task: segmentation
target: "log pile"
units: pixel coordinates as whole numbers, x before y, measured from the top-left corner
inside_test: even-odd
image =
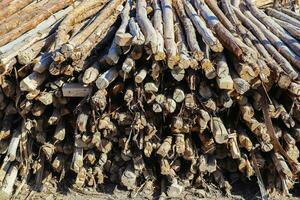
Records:
[[[0,1],[0,8],[7,7],[0,15],[0,196],[17,195],[25,183],[33,183],[36,190],[41,190],[44,182],[54,177],[60,181],[70,178],[76,188],[95,187],[110,182],[120,184],[135,192],[153,188],[161,188],[161,196],[178,197],[186,187],[207,188],[212,182],[226,193],[230,193],[232,183],[239,181],[257,181],[263,198],[267,197],[268,192],[280,191],[287,195],[298,179],[299,166],[300,118],[300,15],[283,8],[259,10],[251,0],[239,1],[217,0],[154,0],[150,2],[143,0],[96,0],[74,1],[69,0],[13,1]]]

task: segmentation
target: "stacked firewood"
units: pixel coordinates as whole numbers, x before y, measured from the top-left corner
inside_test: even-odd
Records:
[[[19,193],[25,183],[33,184],[36,190],[41,190],[44,182],[55,176],[59,181],[69,179],[77,188],[94,187],[110,182],[120,184],[135,192],[146,189],[161,188],[161,195],[177,197],[187,187],[207,188],[212,182],[225,192],[230,193],[231,184],[237,181],[257,181],[263,198],[270,192],[276,190],[287,194],[298,180],[299,165],[300,119],[300,15],[284,8],[259,10],[251,0],[238,1],[220,0],[154,0],[147,2],[143,0],[89,0],[79,1],[65,0],[39,1],[27,0],[21,1],[5,0],[0,3],[0,38],[0,195],[8,197]]]

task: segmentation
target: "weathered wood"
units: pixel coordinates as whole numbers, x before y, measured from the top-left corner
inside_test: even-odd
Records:
[[[228,139],[228,133],[221,119],[216,117],[213,117],[211,123],[212,123],[211,128],[215,141],[219,144],[227,143]]]
[[[186,38],[189,48],[192,53],[193,56],[196,60],[201,61],[203,58],[203,53],[201,50],[196,37],[196,33],[195,29],[191,20],[187,17],[182,0],[174,0],[173,3],[173,5],[180,20],[182,24],[186,34]]]
[[[154,14],[153,15],[152,22],[156,32],[157,40],[157,51],[154,56],[155,60],[164,60],[166,56],[165,52],[164,51],[165,44],[164,43],[164,37],[163,20],[163,16],[162,11],[159,0],[154,0],[153,3]]]
[[[259,27],[268,38],[275,47],[281,53],[292,63],[299,69],[300,69],[300,56],[296,54],[281,41],[283,40],[280,39],[273,33],[264,26],[258,19],[253,16],[254,14],[257,18],[258,17],[261,15],[257,14],[257,10],[251,2],[247,1],[246,0],[247,5],[251,10],[251,14],[248,10],[244,12],[247,17],[257,26]],[[261,17],[260,20],[262,19]]]
[[[218,39],[215,37],[210,29],[208,29],[204,22],[197,13],[195,9],[193,7],[191,3],[185,0],[183,0],[184,5],[187,13],[189,17],[193,23],[196,28],[198,32],[202,37],[204,42],[214,51],[216,52],[220,52],[223,51],[223,47]]]
[[[76,9],[69,13],[65,19],[63,20],[58,29],[57,32],[55,44],[55,48],[60,48],[62,44],[66,43],[68,38],[67,36],[68,34],[72,29],[75,24],[80,22],[91,16],[99,11],[103,6],[106,2],[105,0],[99,0],[93,1],[89,0],[81,3],[76,7]],[[94,7],[97,9],[93,9],[92,12],[88,11],[90,9]]]
[[[36,72],[33,72],[25,78],[20,82],[20,89],[23,91],[31,91],[37,89],[45,80],[47,76],[44,72],[44,74],[40,74]]]
[[[300,36],[299,31],[300,33],[300,28],[293,25],[289,23],[278,19],[274,19],[276,23],[277,23],[281,26],[286,30],[295,38],[299,40],[300,40]]]
[[[117,45],[122,46],[130,46],[131,41],[132,39],[132,35],[128,33],[126,33],[126,29],[128,25],[130,17],[131,1],[127,1],[123,9],[121,14],[122,22],[116,33],[115,37],[115,41]]]
[[[0,8],[4,11],[2,13],[1,11],[0,17],[0,21],[5,19],[9,17],[13,14],[17,12],[22,9],[34,1],[32,0],[23,0],[25,1],[15,2],[13,0],[13,2],[5,4],[5,2],[3,2],[3,8]],[[6,7],[4,10],[4,6]]]
[[[147,17],[147,13],[146,9],[147,5],[145,0],[138,0],[136,3],[136,17],[137,21],[140,26],[143,33],[145,37],[145,46],[147,47],[146,52],[147,50],[148,54],[156,54],[158,49],[157,48],[158,45],[157,40],[156,32],[150,21]]]
[[[300,20],[299,16],[297,19],[296,16],[298,15],[292,16],[290,16],[282,12],[280,12],[272,8],[268,8],[267,11],[268,15],[269,15],[278,19],[289,23],[292,24],[297,27],[300,28],[300,23],[299,18]]]
[[[172,69],[178,62],[180,58],[178,54],[178,50],[175,41],[174,21],[173,16],[174,18],[172,6],[172,1],[170,0],[161,0],[162,14],[163,20],[163,24],[164,32],[163,30],[164,36],[164,42],[166,51],[168,67]]]
[[[71,0],[67,0],[63,1],[55,2],[50,2],[42,7],[45,9],[49,11],[50,12],[43,12],[35,18],[32,19],[27,22],[26,22],[17,28],[1,36],[0,39],[1,39],[0,46],[2,46],[15,39],[24,33],[31,29],[35,27],[44,20],[51,16],[51,13],[54,13],[69,5],[74,1]],[[39,12],[39,10],[34,11],[37,12]],[[35,14],[34,12],[33,16]]]
[[[118,76],[118,72],[115,67],[113,67],[111,68],[99,76],[97,80],[96,81],[96,85],[98,88],[99,89],[104,89],[108,87],[117,77]]]
[[[275,60],[279,63],[286,73],[293,79],[294,79],[298,76],[296,71],[293,68],[286,58],[281,55],[274,47],[275,46],[271,45],[271,42],[267,42],[265,41],[269,41],[269,37],[267,38],[264,34],[262,30],[255,24],[252,21],[248,20],[252,18],[250,18],[250,14],[247,14],[247,17],[241,12],[237,9],[235,9],[236,14],[246,27],[252,31],[252,32],[260,41],[271,55],[273,55]],[[243,12],[246,13],[247,11]]]
[[[82,85],[83,84],[77,83],[65,83],[62,88],[62,92],[64,97],[85,97],[89,95],[90,95],[91,89],[90,87]]]

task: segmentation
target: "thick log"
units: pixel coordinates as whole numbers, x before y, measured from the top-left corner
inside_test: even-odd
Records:
[[[158,49],[157,48],[158,46],[156,32],[150,21],[147,16],[147,10],[146,12],[147,4],[145,0],[137,0],[136,5],[136,17],[137,21],[140,26],[143,33],[145,37],[145,46],[147,47],[146,50],[148,54],[156,54]]]
[[[20,87],[21,91],[32,91],[37,89],[45,80],[47,76],[44,72],[44,74],[40,74],[36,72],[33,72],[25,78],[20,82]]]
[[[19,52],[19,53],[17,56],[18,62],[23,65],[26,65],[32,62],[33,59],[37,57],[41,52],[42,51],[47,51],[51,46],[53,43],[55,38],[55,34],[52,34],[46,38],[39,41],[35,43],[31,46],[23,51]]]
[[[165,51],[164,53],[165,46],[164,41],[164,37],[163,20],[163,16],[162,11],[159,0],[154,0],[153,3],[154,14],[152,20],[153,25],[155,29],[157,38],[157,51],[155,55],[154,54],[154,59],[158,61],[159,60],[164,60],[166,56]]]
[[[91,88],[87,86],[85,86],[79,83],[65,83],[62,88],[62,93],[64,97],[85,97],[91,94]]]
[[[173,17],[174,18],[172,6],[172,1],[170,0],[161,0],[162,11],[164,34],[164,41],[167,57],[167,63],[169,68],[173,69],[174,67],[178,62],[180,58],[178,54],[178,50],[175,41],[174,21]]]
[[[116,68],[114,67],[111,68],[99,76],[97,80],[96,81],[96,85],[98,88],[99,89],[104,89],[108,87],[117,77],[118,76],[118,72]]]
[[[117,45],[122,46],[130,46],[132,39],[133,39],[131,34],[130,33],[126,33],[126,30],[129,23],[130,15],[131,5],[131,1],[127,1],[122,11],[121,16],[122,22],[115,35],[115,41]]]

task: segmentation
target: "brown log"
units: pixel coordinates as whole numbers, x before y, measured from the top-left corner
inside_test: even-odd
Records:
[[[68,15],[62,22],[58,28],[56,37],[55,46],[56,49],[60,48],[62,44],[66,43],[68,38],[67,36],[69,32],[73,29],[74,25],[82,21],[98,12],[104,5],[107,2],[104,0],[98,0],[94,1],[88,0],[89,1],[85,1],[78,5],[78,7],[68,14]],[[96,7],[96,9],[90,9],[94,7]]]
[[[3,12],[1,12],[0,17],[0,21],[5,19],[9,17],[13,14],[17,12],[22,9],[34,1],[32,0],[24,0],[26,1],[16,2],[9,2],[11,3],[7,2],[8,3],[4,6],[6,7],[4,11],[4,8],[5,7],[1,8],[0,9],[3,10]],[[5,4],[5,1],[3,1],[3,4]]]
[[[258,19],[253,16],[254,14],[256,17],[260,17],[259,13],[256,12],[258,12],[257,8],[255,8],[253,4],[247,0],[246,3],[250,10],[251,8],[251,13],[248,11],[243,10],[245,14],[255,25],[259,27],[268,38],[271,42],[277,49],[283,55],[293,64],[299,69],[300,69],[300,56],[296,54],[288,47],[284,44],[280,38],[279,38],[264,26]],[[262,19],[261,17],[260,20]]]
[[[250,14],[247,15],[247,17],[241,12],[237,9],[234,9],[236,13],[239,18],[247,28],[251,30],[252,32],[260,41],[271,55],[273,55],[275,60],[279,63],[286,73],[293,79],[294,79],[299,76],[297,74],[297,73],[293,68],[290,63],[286,60],[286,58],[281,55],[274,47],[275,46],[271,45],[271,42],[263,42],[265,41],[269,41],[269,37],[267,38],[259,27],[251,21],[249,20]]]
[[[70,0],[66,0],[64,1],[54,2],[50,2],[42,7],[45,9],[49,11],[47,12],[40,12],[43,13],[39,15],[35,18],[34,18],[23,24],[17,28],[1,36],[0,39],[1,39],[0,46],[2,46],[15,39],[27,31],[35,27],[41,22],[48,18],[51,14],[56,12],[71,4],[74,1]],[[39,10],[38,10],[34,12],[39,12]]]

